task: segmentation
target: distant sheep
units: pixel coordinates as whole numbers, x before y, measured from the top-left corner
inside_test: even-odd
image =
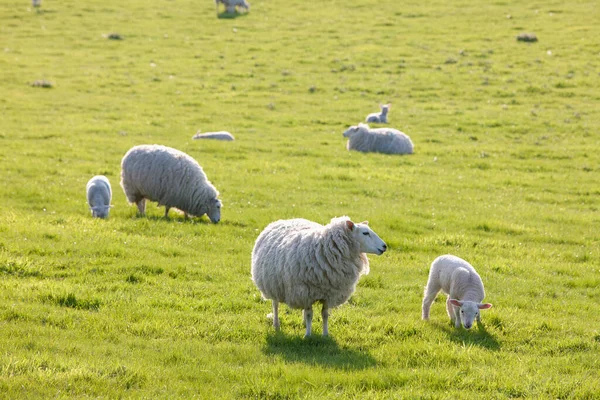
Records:
[[[218,9],[219,3],[223,4],[225,6],[228,13],[235,13],[236,11],[236,7],[244,8],[247,12],[248,11],[250,7],[250,3],[249,3],[245,0],[215,0],[216,8],[217,8],[217,12],[218,14]]]
[[[475,318],[480,324],[480,310],[492,308],[492,304],[481,302],[485,296],[484,288],[481,278],[475,270],[467,261],[452,255],[446,255],[436,258],[432,263],[422,305],[422,320],[429,320],[430,307],[440,289],[448,295],[446,306],[448,315],[457,329],[462,325],[467,329],[471,328]]]
[[[234,136],[230,133],[226,131],[211,132],[201,133],[199,131],[191,138],[195,140],[204,139],[211,139],[225,141],[231,141],[235,140]]]
[[[367,124],[361,123],[357,126],[352,126],[343,133],[343,136],[348,138],[347,147],[348,150],[354,150],[364,152],[376,152],[388,154],[412,154],[414,146],[410,138],[404,133],[392,128],[386,128],[370,129]]]
[[[199,217],[206,214],[213,223],[218,223],[220,219],[221,207],[221,201],[217,198],[219,193],[207,178],[199,164],[190,156],[178,150],[169,147],[158,145],[141,145],[131,148],[123,157],[121,165],[121,185],[129,202],[136,204],[141,215],[145,215],[145,200],[156,201],[160,205],[165,205],[165,217],[168,217],[169,208],[174,207],[184,212],[186,218],[190,215]]]
[[[258,237],[252,252],[252,279],[264,297],[272,300],[273,312],[273,325],[277,331],[280,326],[278,307],[280,302],[287,304],[290,308],[303,309],[307,337],[311,334],[313,311],[313,303],[322,302],[323,336],[328,335],[328,309],[344,304],[352,295],[361,274],[369,274],[369,262],[365,253],[382,255],[388,247],[368,226],[366,222],[355,224],[347,217],[333,218],[329,224],[325,226],[303,219],[279,220],[268,225]]]
[[[370,114],[366,117],[365,122],[372,123],[388,123],[387,116],[388,112],[391,107],[391,104],[387,104],[383,105],[380,105],[381,112],[377,113],[372,113]]]
[[[112,192],[109,179],[102,175],[98,175],[91,178],[86,185],[86,191],[87,201],[93,217],[98,218],[108,218],[111,206]]]
[[[35,7],[40,7],[41,5],[41,0],[32,0],[32,6]]]

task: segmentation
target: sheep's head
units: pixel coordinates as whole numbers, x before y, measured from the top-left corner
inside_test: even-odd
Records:
[[[90,209],[94,218],[107,218],[109,214],[110,208],[110,206],[106,205],[108,206],[96,206],[90,207]]]
[[[380,105],[381,111],[384,115],[388,113],[389,109],[391,108],[391,104],[383,104],[385,105]]]
[[[222,202],[218,199],[214,198],[216,199],[212,200],[208,206],[208,210],[206,213],[211,222],[215,223],[215,224],[219,222],[221,217],[221,212]]]
[[[350,231],[352,235],[359,244],[361,253],[367,253],[381,255],[387,250],[387,246],[383,240],[368,226],[368,221],[356,224],[350,220],[346,220],[346,228]]]
[[[462,301],[454,299],[450,299],[450,303],[454,306],[460,308],[459,314],[462,325],[467,329],[471,328],[475,319],[479,320],[480,310],[484,309],[488,309],[492,307],[492,304],[486,303],[483,304],[471,301]]]
[[[360,124],[356,126],[352,126],[346,130],[343,134],[344,137],[350,138],[360,132],[366,132],[369,130],[369,126],[367,124],[361,123]]]

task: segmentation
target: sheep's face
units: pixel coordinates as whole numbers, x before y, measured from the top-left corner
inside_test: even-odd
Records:
[[[90,208],[93,217],[96,218],[107,218],[109,214],[110,208],[110,206],[95,206]]]
[[[213,223],[217,223],[220,221],[221,215],[221,210],[222,204],[220,200],[219,199],[215,199],[209,204],[207,213],[206,213],[208,217]]]
[[[461,322],[464,328],[469,329],[473,326],[475,319],[480,320],[480,310],[485,309],[491,308],[493,306],[491,304],[487,303],[484,304],[471,301],[462,301],[451,299],[450,303],[456,307],[459,307],[459,313]]]
[[[390,104],[385,104],[380,106],[382,114],[387,114],[391,106]]]
[[[360,246],[360,252],[381,255],[387,250],[387,246],[383,240],[372,230],[370,228],[367,221],[357,224],[356,224],[351,221],[346,221],[346,226],[352,233],[354,237]]]

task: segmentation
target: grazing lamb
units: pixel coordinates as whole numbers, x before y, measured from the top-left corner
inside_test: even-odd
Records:
[[[409,137],[404,133],[392,128],[386,128],[370,129],[367,124],[361,123],[357,126],[352,126],[343,133],[343,136],[348,138],[347,147],[348,150],[354,150],[364,152],[376,152],[388,154],[412,154],[414,146]]]
[[[211,132],[201,133],[199,131],[191,138],[195,140],[202,139],[212,139],[224,141],[231,141],[235,140],[234,136],[230,133],[226,131]]]
[[[446,255],[436,258],[432,263],[422,305],[422,320],[429,320],[430,307],[440,289],[448,295],[446,306],[448,315],[457,328],[462,325],[467,329],[471,329],[475,317],[480,324],[480,309],[490,309],[493,305],[488,303],[482,304],[481,302],[485,296],[484,287],[481,278],[475,270],[467,261],[452,255]]]
[[[325,226],[303,219],[279,220],[268,225],[258,237],[252,252],[252,279],[265,299],[271,299],[273,308],[273,325],[277,331],[280,326],[278,307],[280,302],[287,304],[290,308],[303,309],[307,337],[311,334],[313,311],[312,307],[315,302],[322,302],[323,335],[328,336],[328,309],[344,304],[352,295],[361,274],[369,274],[369,262],[365,252],[380,255],[386,251],[387,245],[368,227],[367,222],[355,224],[347,217],[333,218],[329,224]]]
[[[219,223],[222,203],[218,198],[219,193],[207,178],[199,164],[190,156],[178,150],[169,147],[158,145],[141,145],[131,148],[123,157],[121,165],[121,185],[129,202],[136,203],[141,216],[145,214],[145,200],[157,201],[159,205],[165,205],[165,217],[168,217],[169,208],[174,207],[184,212],[186,218],[190,215],[199,217],[206,214],[213,223]]]
[[[86,186],[87,201],[93,217],[98,218],[108,218],[111,206],[112,192],[109,180],[104,175],[98,175],[91,178],[88,182]]]
[[[380,105],[381,112],[379,113],[372,113],[367,116],[365,120],[365,122],[372,123],[388,123],[387,116],[388,112],[391,107],[391,104],[387,104],[383,105]]]
[[[244,10],[248,11],[250,7],[250,3],[249,3],[245,0],[215,0],[216,8],[218,14],[218,11],[219,3],[223,4],[226,8],[227,13],[235,13],[236,11],[236,7],[240,7],[246,9]]]

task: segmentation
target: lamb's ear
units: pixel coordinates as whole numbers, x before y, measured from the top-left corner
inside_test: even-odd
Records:
[[[485,304],[478,304],[478,308],[481,309],[488,309],[492,307],[492,304],[488,303],[483,303]]]
[[[368,225],[369,222],[368,221],[364,221],[362,222],[361,223],[361,224],[366,225]]]
[[[462,307],[463,303],[463,302],[460,301],[455,299],[450,299],[450,303],[453,305],[458,307]]]
[[[355,225],[351,220],[347,220],[349,221],[346,221],[346,226],[351,232],[354,229]]]

